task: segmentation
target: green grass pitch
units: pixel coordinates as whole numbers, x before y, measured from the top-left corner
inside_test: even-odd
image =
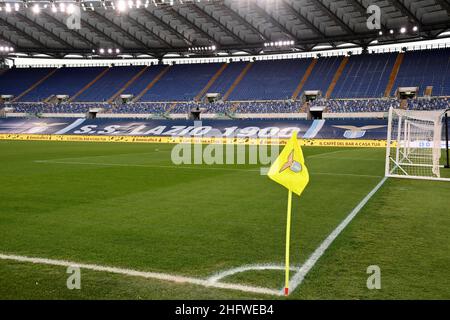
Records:
[[[0,253],[64,260],[202,278],[206,278],[218,272],[245,265],[268,263],[283,264],[284,256],[287,190],[259,173],[260,165],[204,165],[174,166],[169,159],[173,145],[99,143],[1,141],[0,146]],[[450,299],[450,274],[450,209],[449,205],[450,183],[399,179],[389,179],[329,248],[289,299]],[[293,208],[291,262],[300,266],[329,234],[383,178],[385,149],[321,148],[304,148],[307,165],[311,174],[310,183],[301,198],[294,197]],[[93,271],[82,270],[82,290],[67,290],[66,285],[66,268],[46,265],[0,260],[0,299],[193,299],[274,298],[270,296]],[[229,276],[227,282],[279,289],[283,288],[283,271],[250,271]],[[381,269],[381,290],[369,290],[366,286],[368,265],[378,265]]]

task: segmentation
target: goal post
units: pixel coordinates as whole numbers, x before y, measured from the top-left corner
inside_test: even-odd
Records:
[[[450,164],[449,145],[449,130],[448,125],[449,127],[449,122],[448,113],[450,112],[450,108],[449,108],[444,111],[444,121],[445,131],[444,129],[445,135],[445,144],[446,162],[444,167],[446,168],[450,168]]]
[[[450,178],[441,177],[441,166],[440,161],[443,143],[442,126],[445,112],[441,110],[439,111],[422,111],[408,110],[389,108],[389,114],[387,140],[386,157],[385,176],[391,177],[437,180],[450,181]]]

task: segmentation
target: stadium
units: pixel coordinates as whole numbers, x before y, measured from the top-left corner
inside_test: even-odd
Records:
[[[0,0],[0,299],[125,299],[130,300],[269,299],[280,300],[339,299],[450,299],[450,216],[449,201],[450,187],[448,113],[450,109],[450,1],[443,0]]]

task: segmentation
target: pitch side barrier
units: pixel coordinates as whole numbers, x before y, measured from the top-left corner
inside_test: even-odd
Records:
[[[0,140],[17,140],[40,141],[56,141],[79,142],[106,142],[139,143],[173,143],[171,144],[186,143],[215,144],[229,144],[252,145],[260,145],[275,144],[284,145],[288,139],[260,139],[254,138],[242,139],[235,139],[201,138],[191,138],[187,137],[183,138],[153,137],[127,136],[94,136],[72,135],[54,135],[50,134],[46,135],[38,134],[0,134]],[[320,139],[302,139],[298,141],[303,146],[342,147],[386,147],[386,140],[369,140],[363,139],[359,140],[353,139],[346,140]]]
[[[281,120],[277,119],[257,120],[208,120],[200,121],[178,120],[139,120],[117,119],[71,119],[67,118],[19,119],[0,119],[0,140],[21,140],[99,142],[150,143],[162,143],[245,144],[252,145],[275,144],[284,144],[294,131],[298,131],[301,144],[305,146],[348,147],[386,147],[387,121],[382,119],[341,119],[319,120]]]

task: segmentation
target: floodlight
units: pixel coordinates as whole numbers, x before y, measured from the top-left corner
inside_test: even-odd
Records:
[[[117,9],[119,12],[123,12],[126,11],[126,4],[124,0],[119,0],[117,4]]]
[[[35,4],[32,8],[33,13],[37,14],[40,13],[40,8],[38,4]]]

